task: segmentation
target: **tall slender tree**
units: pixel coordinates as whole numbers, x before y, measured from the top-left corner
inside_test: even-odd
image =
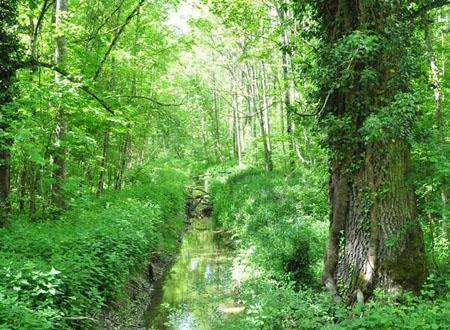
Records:
[[[291,170],[295,170],[295,142],[293,122],[294,102],[294,84],[290,76],[291,58],[289,50],[290,46],[289,33],[287,25],[289,13],[289,7],[286,1],[282,1],[281,5],[277,9],[278,16],[282,30],[281,47],[284,91],[284,105],[286,117],[286,130],[289,140],[288,156]]]
[[[11,148],[13,143],[13,139],[10,133],[11,125],[16,116],[14,110],[9,107],[14,97],[14,84],[16,73],[16,69],[19,44],[16,33],[17,23],[17,0],[8,0],[6,1],[0,1],[0,93],[0,226],[4,225],[8,216],[9,208],[8,196],[10,191],[11,153]]]
[[[56,207],[62,209],[65,207],[65,199],[63,191],[63,186],[66,174],[66,162],[67,152],[63,140],[67,131],[67,121],[64,107],[60,102],[57,109],[55,130],[54,133],[54,143],[53,162],[54,166],[53,175],[54,182],[52,186],[53,202]],[[64,31],[64,21],[65,21],[68,9],[68,0],[56,0],[55,7],[55,23],[57,38],[56,37],[55,58],[55,62],[59,68],[64,69],[66,63],[67,41]],[[56,84],[61,86],[61,82],[64,78],[56,71],[55,76]]]

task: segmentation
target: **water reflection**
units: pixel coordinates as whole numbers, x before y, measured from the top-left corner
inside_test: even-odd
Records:
[[[169,329],[174,330],[206,330],[211,329],[209,325],[213,318],[221,317],[225,306],[230,309],[236,309],[231,294],[228,289],[231,278],[231,261],[220,239],[214,236],[211,219],[197,219],[194,223],[192,229],[185,235],[179,256],[172,268],[156,290],[152,297],[153,302],[145,316],[147,328],[161,330]]]

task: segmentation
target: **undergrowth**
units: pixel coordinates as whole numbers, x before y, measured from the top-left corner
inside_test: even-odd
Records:
[[[237,244],[236,257],[239,265],[235,282],[237,299],[245,308],[245,313],[233,318],[219,318],[212,328],[225,330],[280,329],[446,329],[450,321],[450,301],[448,291],[449,285],[442,276],[432,275],[419,296],[409,294],[391,295],[378,291],[369,303],[347,307],[323,291],[319,282],[328,223],[325,182],[326,174],[304,173],[302,177],[286,177],[279,173],[268,173],[254,169],[232,169],[228,175],[218,175],[211,188],[214,199],[214,218],[216,226],[226,229],[232,233]]]
[[[103,308],[117,299],[127,297],[127,281],[134,270],[147,264],[158,255],[166,255],[175,252],[176,240],[183,225],[183,215],[185,198],[184,188],[187,178],[185,174],[174,170],[145,168],[134,173],[127,188],[120,192],[108,192],[100,198],[86,198],[78,200],[75,206],[56,221],[33,223],[17,220],[10,228],[0,230],[0,329],[40,329],[93,328],[99,326],[97,320]]]

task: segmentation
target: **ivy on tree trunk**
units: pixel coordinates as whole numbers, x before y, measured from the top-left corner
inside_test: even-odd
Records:
[[[329,198],[331,206],[329,238],[327,242],[323,278],[324,283],[332,292],[340,294],[348,302],[363,301],[370,297],[374,289],[378,287],[393,291],[400,289],[418,291],[426,277],[427,271],[422,230],[416,216],[416,199],[410,176],[410,148],[408,139],[414,118],[415,102],[410,90],[409,82],[415,69],[412,60],[411,44],[414,27],[407,18],[407,7],[404,1],[388,1],[376,2],[369,0],[356,1],[350,0],[328,1],[314,3],[321,23],[323,39],[321,54],[323,81],[321,88],[325,105],[320,116],[322,129],[327,133],[327,145],[330,151],[330,171]]]

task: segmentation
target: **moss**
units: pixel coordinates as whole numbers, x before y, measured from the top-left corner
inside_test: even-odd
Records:
[[[403,239],[408,242],[409,249],[404,249],[402,253],[394,260],[386,262],[383,267],[387,272],[395,285],[399,285],[416,293],[418,293],[420,290],[427,277],[427,267],[424,256],[425,252],[423,248],[422,233],[421,235],[420,230],[415,225]]]

